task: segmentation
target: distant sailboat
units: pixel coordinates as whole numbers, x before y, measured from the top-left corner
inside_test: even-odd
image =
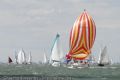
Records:
[[[20,50],[18,54],[17,59],[18,64],[26,64],[26,56],[24,50],[22,50],[24,49]]]
[[[18,64],[17,60],[18,56],[17,52],[15,50],[15,60],[16,64]]]
[[[52,50],[52,52],[50,53],[52,53],[50,58],[50,62],[52,65],[53,66],[60,66],[60,63],[63,55],[61,53],[60,43],[59,40],[60,36],[61,35],[57,34],[55,40]]]
[[[30,51],[28,58],[28,64],[31,64],[32,62],[32,58],[31,53]]]
[[[100,54],[98,62],[98,66],[102,66],[110,64],[110,60],[107,54],[107,47],[105,46],[101,52],[100,50]]]
[[[43,64],[46,64],[48,62],[46,54],[44,52],[43,59]]]
[[[11,58],[9,56],[8,58],[8,63],[12,63],[13,62]]]

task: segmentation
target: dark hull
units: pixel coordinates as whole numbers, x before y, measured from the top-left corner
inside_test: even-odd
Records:
[[[98,64],[98,66],[102,66],[101,67],[105,65],[103,64]]]

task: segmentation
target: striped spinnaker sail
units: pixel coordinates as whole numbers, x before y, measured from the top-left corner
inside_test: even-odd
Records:
[[[90,15],[84,10],[84,11],[76,20],[74,24],[70,33],[70,40],[69,45],[70,49],[68,54],[65,56],[69,59],[70,58],[78,59],[76,60],[82,60],[86,58],[91,52],[91,49],[94,43],[96,35],[96,28],[95,23]]]

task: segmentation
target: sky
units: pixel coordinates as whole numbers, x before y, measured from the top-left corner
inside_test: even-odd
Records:
[[[17,52],[23,48],[26,53],[26,55],[28,55],[30,51],[32,53],[33,61],[37,62],[43,59],[43,53],[46,53],[48,57],[50,56],[51,52],[51,48],[56,35],[58,32],[60,35],[61,45],[63,49],[64,54],[68,53],[69,49],[69,34],[72,27],[77,17],[86,9],[89,14],[91,15],[95,22],[97,30],[96,39],[92,50],[92,54],[96,56],[97,60],[101,48],[105,46],[107,46],[109,57],[115,62],[120,62],[120,48],[119,50],[120,40],[120,15],[119,17],[120,11],[120,0],[0,0],[0,62],[7,62],[8,55],[9,56],[14,60],[15,51]]]

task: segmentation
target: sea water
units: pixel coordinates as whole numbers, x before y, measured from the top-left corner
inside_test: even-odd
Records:
[[[53,67],[49,65],[33,64],[28,65],[24,65],[10,64],[11,65],[5,64],[0,64],[0,77],[1,75],[0,80],[1,80],[5,78],[5,76],[12,77],[10,76],[14,77],[19,78],[19,76],[24,77],[22,78],[26,77],[28,78],[29,76],[29,79],[22,79],[25,80],[36,80],[39,78],[37,77],[42,78],[38,80],[120,80],[120,65],[112,65],[108,67],[109,66],[105,67],[93,67],[79,68],[75,68],[59,67]],[[30,78],[35,77],[32,79]],[[9,79],[10,78],[6,79],[9,80]]]

